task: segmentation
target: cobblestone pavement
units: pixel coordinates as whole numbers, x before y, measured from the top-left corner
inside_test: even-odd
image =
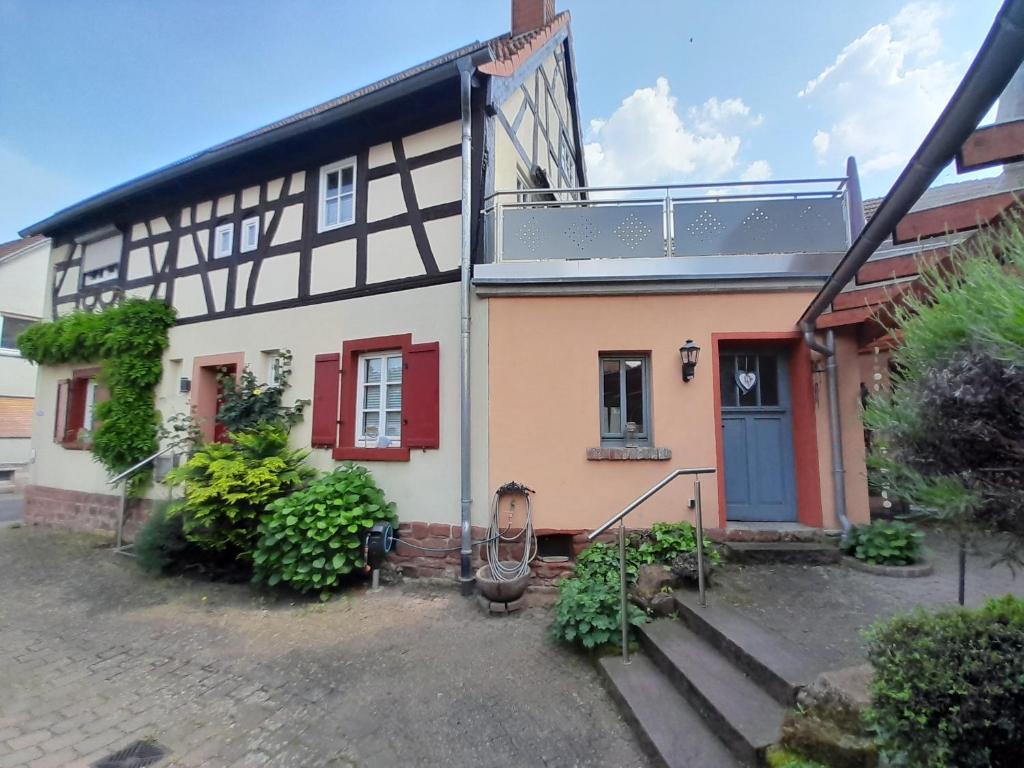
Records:
[[[373,593],[358,591],[324,605],[259,594],[247,585],[213,584],[191,579],[156,579],[145,575],[128,559],[111,554],[101,539],[21,527],[0,529],[0,766],[82,767],[139,739],[155,739],[173,751],[159,766],[340,766],[647,766],[639,746],[600,685],[592,666],[545,639],[546,611],[534,608],[516,617],[484,618],[471,603],[446,587],[412,582]]]

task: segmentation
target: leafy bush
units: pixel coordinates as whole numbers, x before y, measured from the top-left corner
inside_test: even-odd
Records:
[[[767,751],[766,758],[769,768],[828,768],[817,761],[808,759],[787,749],[776,746],[772,746]]]
[[[920,610],[873,627],[868,634],[868,656],[875,669],[871,706],[866,715],[890,764],[895,767],[945,768],[949,766],[1005,768],[1020,766],[1024,748],[1024,600],[1009,596],[989,602],[979,610],[957,608],[930,614]]]
[[[696,527],[687,522],[658,522],[653,524],[649,531],[634,535],[630,543],[636,547],[638,559],[642,564],[661,563],[671,563],[678,555],[696,551]],[[705,537],[704,550],[709,562],[716,563],[720,562],[720,555],[710,540]]]
[[[184,533],[182,516],[175,512],[173,502],[165,501],[156,504],[135,539],[133,549],[138,564],[146,571],[156,575],[188,563],[197,561],[201,552],[198,547],[187,540]]]
[[[617,544],[608,544],[601,542],[595,542],[579,553],[576,558],[574,574],[578,577],[584,579],[611,579],[617,583],[619,576],[619,550]],[[635,548],[631,547],[627,540],[626,557],[627,579],[631,582],[636,579],[641,563]]]
[[[336,586],[340,577],[364,565],[362,545],[367,532],[378,521],[397,522],[394,502],[388,502],[366,468],[349,463],[313,482],[307,487],[270,503],[259,527],[259,538],[253,557],[255,578],[271,586],[284,583],[302,592],[320,589],[322,600],[327,598],[329,588]]]
[[[554,617],[550,632],[556,639],[591,650],[604,646],[621,644],[621,600],[617,573],[613,578],[599,575],[578,576],[562,580],[559,585],[559,596],[554,608]],[[628,622],[635,627],[646,623],[646,614],[639,608],[628,602],[627,607]]]
[[[908,565],[918,562],[921,558],[921,545],[924,535],[915,529],[913,525],[902,521],[877,520],[868,525],[852,527],[841,546],[843,552],[867,563],[881,565]]]
[[[310,400],[298,400],[291,406],[283,405],[284,392],[289,386],[292,355],[287,349],[280,353],[276,364],[277,368],[276,375],[277,383],[273,385],[258,382],[252,370],[246,366],[236,381],[235,376],[225,375],[219,378],[223,391],[216,419],[230,432],[244,431],[261,424],[272,424],[288,431],[301,420],[303,412]]]
[[[94,423],[98,425],[92,436],[91,454],[112,475],[119,473],[155,452],[157,448],[157,432],[160,416],[155,407],[154,389],[162,377],[162,355],[168,344],[168,332],[175,320],[175,310],[159,300],[128,299],[122,303],[99,312],[76,311],[53,322],[34,324],[18,336],[17,343],[22,355],[29,360],[44,365],[101,362],[99,381],[110,391],[110,398],[94,406]],[[136,493],[149,482],[150,472],[143,470],[129,479],[129,489]]]
[[[288,449],[288,433],[278,426],[262,425],[249,431],[230,434],[230,443],[202,445],[185,464],[168,473],[165,483],[184,488],[184,498],[175,508],[183,517],[183,529],[188,540],[211,552],[226,553],[248,559],[257,541],[259,520],[271,502],[300,488],[317,472],[303,463],[309,451]]]

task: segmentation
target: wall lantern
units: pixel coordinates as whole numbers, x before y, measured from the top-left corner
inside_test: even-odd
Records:
[[[687,383],[694,378],[696,366],[698,361],[700,351],[700,347],[694,343],[692,339],[687,339],[685,343],[679,350],[682,362],[682,380]]]

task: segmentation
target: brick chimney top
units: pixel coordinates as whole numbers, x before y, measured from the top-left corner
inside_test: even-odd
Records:
[[[511,0],[511,35],[517,36],[546,25],[555,17],[555,0]]]

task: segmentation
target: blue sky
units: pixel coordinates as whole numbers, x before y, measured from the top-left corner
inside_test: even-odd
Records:
[[[860,0],[853,2],[734,0],[558,0],[558,8],[571,10],[584,131],[592,183],[653,183],[841,175],[847,153],[857,155],[867,196],[884,194],[929,128],[980,45],[999,6],[998,0]],[[155,2],[132,0],[0,0],[0,241],[63,206],[186,155],[459,46],[508,29],[509,0],[333,0],[179,0]]]

